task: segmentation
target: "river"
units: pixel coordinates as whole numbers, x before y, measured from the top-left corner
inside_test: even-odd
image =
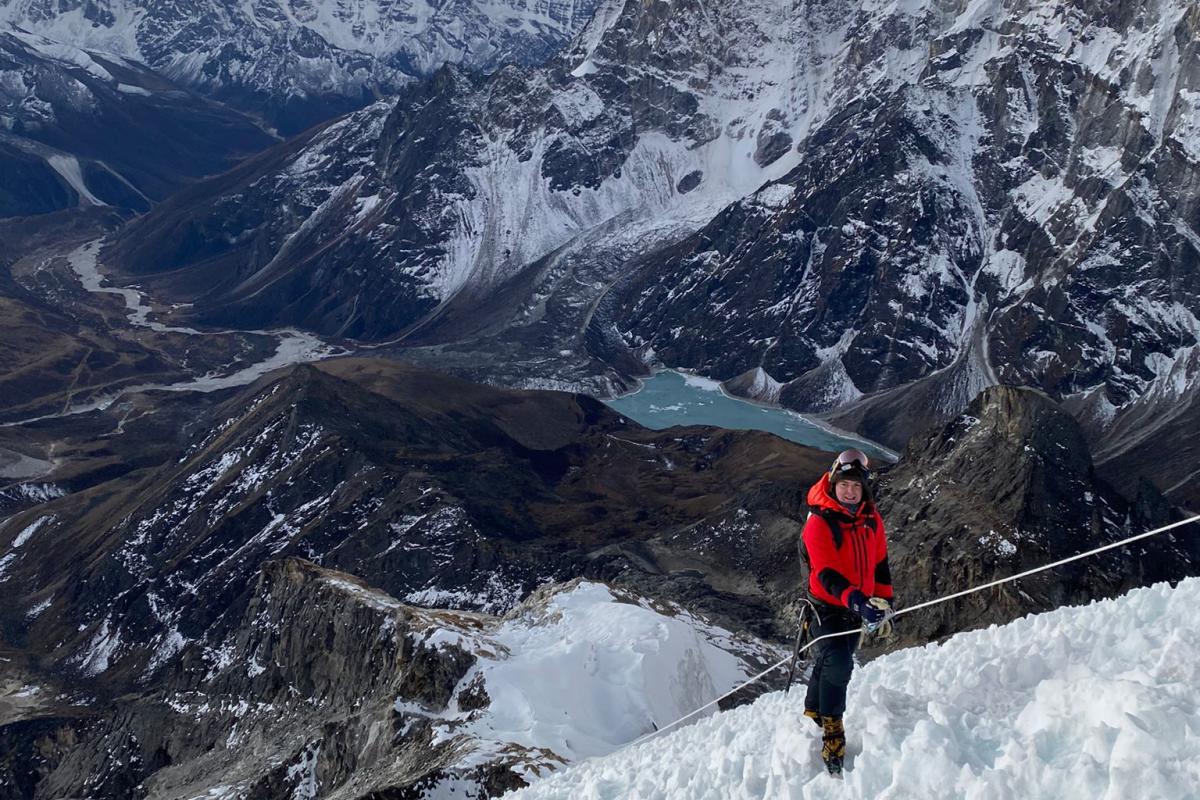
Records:
[[[209,373],[190,380],[173,383],[148,383],[124,387],[112,393],[70,406],[62,411],[33,418],[0,424],[0,427],[11,427],[46,419],[59,418],[106,409],[126,393],[149,391],[183,392],[187,391],[208,392],[249,384],[268,372],[291,364],[318,361],[350,352],[328,344],[311,334],[293,329],[241,331],[200,331],[192,328],[167,326],[149,319],[151,308],[144,303],[142,294],[137,289],[105,286],[106,280],[99,270],[97,262],[101,241],[97,240],[83,245],[67,256],[67,261],[85,289],[96,294],[114,294],[123,298],[131,325],[156,331],[194,336],[217,335],[239,333],[269,336],[277,340],[276,350],[270,357],[227,374]]]

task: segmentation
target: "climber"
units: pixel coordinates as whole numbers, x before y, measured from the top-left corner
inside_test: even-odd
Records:
[[[806,498],[811,511],[802,531],[802,551],[809,566],[808,593],[816,611],[816,621],[808,628],[812,639],[836,632],[866,630],[884,638],[890,638],[893,593],[883,521],[876,508],[870,488],[869,459],[863,452],[851,449],[839,454],[830,471],[811,487]],[[861,636],[849,633],[816,643],[814,647],[813,669],[806,696],[804,713],[822,728],[822,757],[830,774],[840,777],[845,755],[845,733],[842,718],[845,710],[847,689],[853,667],[853,654]]]

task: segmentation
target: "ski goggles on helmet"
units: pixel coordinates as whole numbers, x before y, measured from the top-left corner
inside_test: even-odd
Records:
[[[829,474],[831,481],[835,480],[837,476],[845,474],[849,476],[860,477],[864,480],[870,479],[869,459],[865,453],[856,449],[850,449],[841,452],[834,461]]]

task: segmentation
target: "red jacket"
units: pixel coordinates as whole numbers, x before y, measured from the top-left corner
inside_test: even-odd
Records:
[[[807,499],[811,510],[801,536],[811,564],[809,576],[809,592],[815,599],[835,606],[846,606],[849,594],[856,589],[868,597],[893,598],[884,524],[873,502],[865,499],[854,516],[831,494],[827,476],[823,476],[809,491]]]

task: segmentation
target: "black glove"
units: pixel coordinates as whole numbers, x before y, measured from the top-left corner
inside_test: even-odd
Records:
[[[847,606],[850,610],[859,615],[868,626],[875,626],[884,621],[887,615],[886,610],[871,604],[870,599],[862,592],[856,589],[851,592],[847,599]]]

